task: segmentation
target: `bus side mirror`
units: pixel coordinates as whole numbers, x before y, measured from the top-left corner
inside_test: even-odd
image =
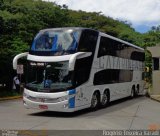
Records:
[[[28,54],[28,52],[24,52],[26,53],[21,53],[15,56],[13,60],[13,69],[16,70],[17,68],[18,60],[23,57],[26,57]]]

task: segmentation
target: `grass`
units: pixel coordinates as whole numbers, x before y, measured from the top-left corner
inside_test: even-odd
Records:
[[[9,97],[13,96],[17,96],[22,95],[18,93],[13,90],[9,91],[4,90],[6,89],[1,89],[0,87],[0,98]]]

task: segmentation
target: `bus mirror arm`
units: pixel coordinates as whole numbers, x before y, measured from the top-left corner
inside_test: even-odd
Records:
[[[75,66],[76,59],[84,58],[92,55],[92,53],[90,52],[77,52],[79,53],[75,53],[74,56],[73,54],[69,60],[69,71],[70,71],[74,70],[74,66]]]
[[[17,68],[17,64],[19,59],[23,57],[26,57],[28,54],[28,52],[24,52],[26,53],[21,53],[15,56],[13,60],[13,69],[16,70]]]

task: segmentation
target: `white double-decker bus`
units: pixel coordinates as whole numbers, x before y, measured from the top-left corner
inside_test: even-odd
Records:
[[[111,101],[130,96],[133,97],[143,93],[143,85],[142,74],[144,67],[144,49],[143,49],[132,44],[98,31],[86,28],[80,28],[75,27],[71,28],[57,28],[41,30],[35,37],[31,46],[29,52],[16,55],[13,61],[13,66],[16,70],[18,59],[25,56],[27,57],[27,70],[25,73],[27,77],[23,95],[24,106],[28,108],[42,109],[44,110],[68,112],[73,112],[81,109],[88,108],[97,109],[100,105],[104,107]]]

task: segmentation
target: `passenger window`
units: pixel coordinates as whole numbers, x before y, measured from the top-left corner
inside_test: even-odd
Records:
[[[98,57],[104,56],[106,55],[118,57],[128,59],[136,60],[140,61],[144,61],[145,57],[144,59],[144,52],[143,52],[139,50],[134,47],[128,45],[122,42],[114,40],[110,38],[106,37],[101,37],[99,47],[98,53]]]
[[[115,83],[130,82],[132,79],[133,75],[133,71],[131,70],[126,70],[110,69],[106,69],[101,71],[100,71],[96,73],[95,74],[93,84],[96,85],[111,84]]]

